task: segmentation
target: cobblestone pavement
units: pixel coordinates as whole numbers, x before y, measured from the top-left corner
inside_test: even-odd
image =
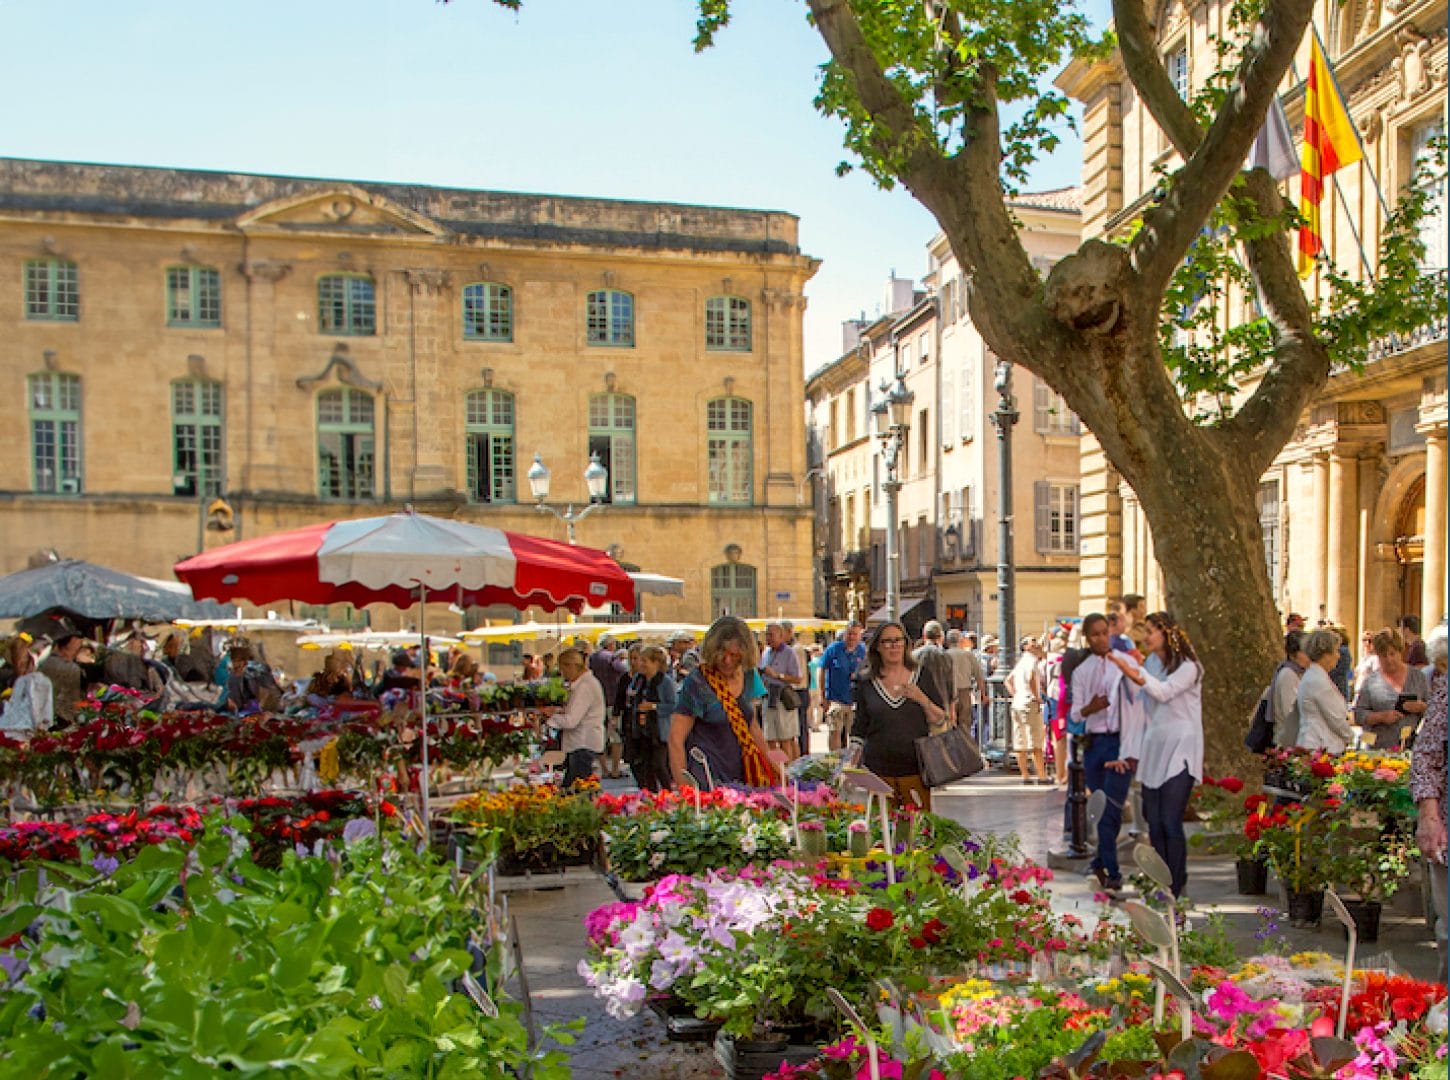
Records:
[[[669,1043],[662,1024],[649,1012],[624,1021],[609,1017],[576,973],[585,951],[583,915],[615,898],[600,878],[589,878],[568,887],[512,893],[509,902],[519,925],[534,1008],[542,1024],[583,1020],[583,1029],[571,1051],[574,1076],[589,1080],[623,1076],[639,1080],[700,1080],[725,1076],[708,1045]],[[934,793],[934,810],[980,831],[1018,834],[1025,855],[1045,863],[1049,850],[1060,846],[1063,789],[1024,786],[1013,776],[994,771]],[[1255,937],[1267,927],[1257,909],[1280,907],[1276,895],[1243,898],[1236,894],[1233,862],[1225,857],[1190,859],[1188,891],[1194,902],[1196,921],[1212,910],[1222,913],[1229,935],[1241,954],[1262,951],[1263,943]],[[1378,944],[1361,946],[1360,964],[1393,967],[1422,978],[1435,977],[1440,962],[1412,889],[1385,909]],[[1092,879],[1070,869],[1057,871],[1052,887],[1055,908],[1093,918],[1099,910]],[[1285,938],[1294,949],[1316,949],[1337,953],[1344,949],[1344,936],[1329,916],[1319,931],[1289,930],[1284,919],[1271,936]],[[605,781],[606,790],[627,790],[625,781]]]

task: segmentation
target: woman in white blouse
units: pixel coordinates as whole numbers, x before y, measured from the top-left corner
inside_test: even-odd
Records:
[[[1147,697],[1147,722],[1135,746],[1125,742],[1121,753],[1130,763],[1136,758],[1137,776],[1142,787],[1142,804],[1152,846],[1171,871],[1173,895],[1180,896],[1186,884],[1187,848],[1182,818],[1195,785],[1202,780],[1204,744],[1201,695],[1203,671],[1188,636],[1166,611],[1148,615],[1145,647],[1149,654],[1141,669],[1127,656],[1113,651],[1109,656],[1130,680],[1143,689]]]
[[[1344,696],[1330,679],[1329,674],[1338,663],[1340,640],[1338,634],[1328,630],[1318,630],[1305,636],[1303,649],[1310,661],[1299,684],[1297,699],[1300,718],[1298,746],[1308,749],[1324,749],[1335,755],[1343,753],[1354,736],[1348,718],[1348,704]]]

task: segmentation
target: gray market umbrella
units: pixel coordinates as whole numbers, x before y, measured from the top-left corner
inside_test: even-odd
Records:
[[[166,622],[179,618],[223,617],[234,613],[233,609],[191,599],[184,586],[137,577],[79,560],[66,559],[0,577],[0,618],[23,619],[48,613],[92,622],[115,619]]]

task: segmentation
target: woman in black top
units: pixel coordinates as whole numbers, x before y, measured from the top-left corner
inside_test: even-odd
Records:
[[[851,735],[851,754],[862,766],[881,777],[893,789],[897,803],[909,804],[915,791],[923,809],[931,809],[931,795],[920,775],[914,742],[945,724],[944,693],[929,673],[919,667],[907,647],[908,637],[901,622],[889,622],[878,628],[868,644],[866,662],[855,684],[855,712]]]

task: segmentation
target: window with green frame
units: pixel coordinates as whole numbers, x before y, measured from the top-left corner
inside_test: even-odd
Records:
[[[513,340],[513,316],[512,291],[509,285],[491,282],[478,282],[465,285],[462,292],[463,314],[463,335],[465,339],[508,342]]]
[[[376,312],[374,282],[365,274],[331,274],[318,278],[319,325],[320,333],[351,336],[370,336],[376,334]]]
[[[167,268],[166,275],[168,326],[218,327],[221,323],[221,288],[219,271],[214,268],[198,266],[176,266]]]
[[[468,495],[471,501],[478,503],[513,503],[516,499],[516,459],[514,434],[515,412],[514,395],[504,390],[487,389],[470,392],[466,398],[465,435],[467,451]]]
[[[633,504],[636,500],[636,400],[630,395],[607,393],[591,396],[589,403],[589,449],[591,454],[597,454],[608,475],[608,486],[603,501],[618,504]]]
[[[710,572],[711,588],[711,609],[714,617],[729,615],[747,619],[757,617],[756,584],[756,569],[750,565],[738,563],[725,563],[713,567]]]
[[[749,300],[734,296],[716,296],[707,299],[705,309],[705,334],[707,350],[749,352],[752,346],[751,315],[751,304]]]
[[[628,292],[607,289],[590,292],[587,296],[586,315],[587,343],[592,346],[633,347],[635,343],[634,314],[634,297]]]
[[[737,397],[716,398],[707,403],[708,502],[712,504],[747,505],[752,503],[753,407],[749,400]]]
[[[27,319],[62,321],[77,321],[79,316],[78,283],[77,263],[57,258],[28,260],[24,266],[25,288],[25,314]]]
[[[77,495],[82,491],[81,428],[81,379],[76,375],[52,372],[42,372],[28,376],[28,383],[31,436],[33,490],[38,493]]]
[[[349,388],[324,391],[317,397],[319,493],[322,498],[362,500],[373,499],[375,494],[374,425],[374,403],[372,397],[359,390]]]
[[[198,379],[177,380],[171,384],[173,443],[173,493],[178,496],[217,495],[221,493],[223,478],[223,388],[220,382]]]

